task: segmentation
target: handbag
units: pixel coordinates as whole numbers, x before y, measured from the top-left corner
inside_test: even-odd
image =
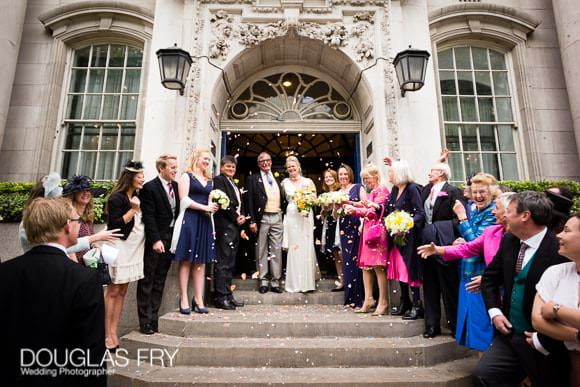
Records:
[[[92,248],[84,254],[83,259],[85,266],[94,269],[98,270],[101,285],[107,285],[113,282],[112,281],[109,271],[108,266],[103,260],[103,258],[100,249],[96,248]]]
[[[375,220],[367,220],[367,222],[372,221],[374,223],[369,228],[365,230],[365,240],[366,244],[371,245],[375,245],[379,244],[384,237],[386,237],[386,229],[382,222],[384,211],[384,206],[382,206],[381,214],[379,218]]]

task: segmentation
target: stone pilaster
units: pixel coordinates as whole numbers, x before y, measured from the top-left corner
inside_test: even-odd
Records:
[[[553,0],[552,2],[562,61],[571,114],[572,116],[577,149],[580,149],[580,68],[577,63],[580,61],[580,11],[577,0]]]

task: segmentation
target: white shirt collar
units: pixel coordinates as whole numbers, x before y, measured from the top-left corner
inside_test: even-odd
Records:
[[[53,242],[49,242],[41,245],[48,246],[60,249],[62,251],[66,254],[67,254],[67,252],[66,248],[62,245],[58,243]]]
[[[168,181],[161,177],[161,175],[158,175],[158,177],[165,187],[171,182],[169,181]]]
[[[443,182],[439,182],[433,185],[433,189],[440,190],[441,190],[443,186],[446,182],[447,181],[441,181]]]
[[[530,248],[535,249],[537,249],[538,248],[547,232],[547,228],[545,227],[544,229],[531,237],[525,240],[520,241],[524,243]]]

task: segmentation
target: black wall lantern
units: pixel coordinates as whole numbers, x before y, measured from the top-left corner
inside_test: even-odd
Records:
[[[173,90],[179,90],[180,95],[184,95],[184,89],[192,62],[192,58],[188,52],[179,48],[175,43],[174,47],[163,49],[159,49],[156,53],[158,58],[161,80],[164,87]]]
[[[401,94],[404,98],[406,91],[416,91],[422,88],[424,84],[427,65],[430,55],[427,51],[412,49],[410,45],[409,48],[398,53],[394,59],[393,64],[395,68],[398,80],[401,90]]]

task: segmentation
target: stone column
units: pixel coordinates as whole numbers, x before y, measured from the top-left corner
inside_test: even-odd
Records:
[[[146,179],[156,176],[155,163],[156,158],[163,153],[172,153],[177,155],[179,166],[183,167],[185,159],[180,144],[184,143],[186,96],[180,96],[179,92],[164,88],[161,83],[158,61],[156,54],[157,49],[172,47],[175,42],[182,49],[189,50],[190,42],[185,40],[184,33],[184,21],[187,16],[184,12],[184,0],[164,0],[156,2],[154,23],[152,39],[148,46],[148,50],[144,53],[148,61],[148,73],[146,79],[146,94],[144,110],[143,128],[141,133],[140,150],[140,159],[144,162]]]
[[[577,65],[580,60],[580,8],[577,0],[553,0],[552,2],[562,61],[571,114],[572,115],[576,144],[580,156],[580,67]]]
[[[12,1],[8,0],[0,0],[0,51],[2,55],[0,58],[0,74],[2,74],[2,82],[0,82],[0,148],[2,143],[5,130],[6,121],[9,109],[13,84],[16,71],[17,64],[27,5],[27,0]]]

